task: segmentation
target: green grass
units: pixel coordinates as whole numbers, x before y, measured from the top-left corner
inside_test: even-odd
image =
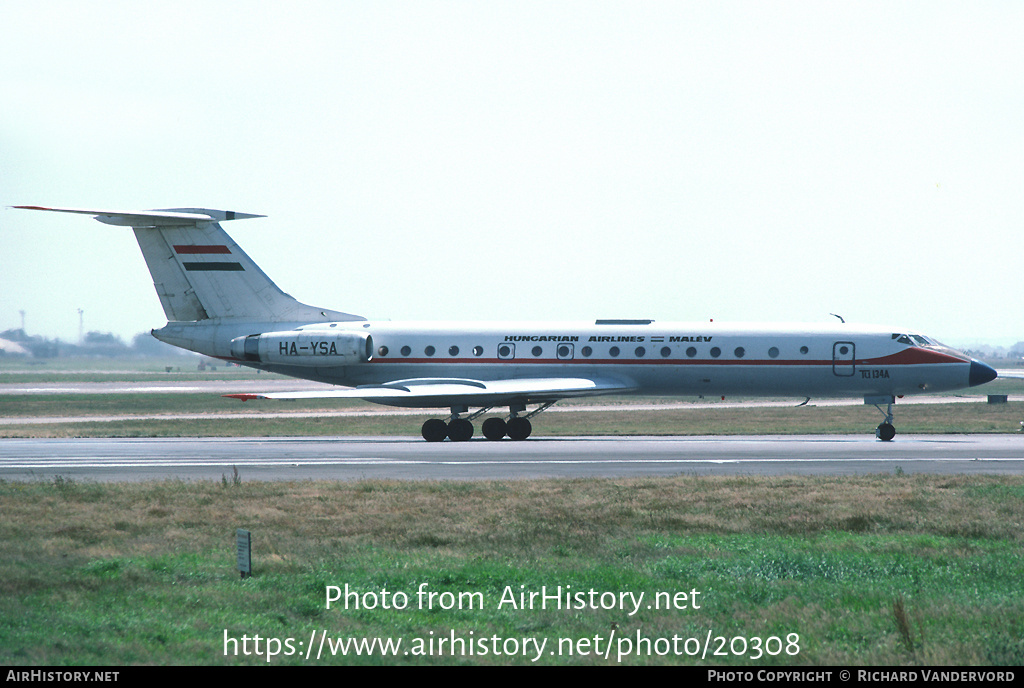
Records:
[[[332,638],[397,638],[486,637],[547,639],[549,650],[565,639],[687,638],[738,638],[798,636],[799,654],[760,657],[627,656],[621,664],[1021,665],[1024,661],[1024,528],[1024,479],[1016,477],[953,477],[884,475],[844,478],[679,477],[662,479],[477,482],[250,483],[240,480],[105,485],[68,480],[0,485],[0,664],[261,664],[267,657],[224,656],[224,637],[293,638],[296,644],[323,630]],[[653,594],[698,591],[699,609],[592,609],[577,610],[497,608],[507,590],[539,591],[542,587]],[[382,656],[360,658],[277,656],[272,664],[530,664],[525,656]],[[325,608],[327,586],[347,586],[361,594],[404,593],[410,597],[407,610]],[[419,608],[415,592],[421,588],[434,592],[479,594],[481,609]],[[238,526],[252,530],[255,577],[241,582],[235,569],[234,532]],[[616,664],[616,645],[608,660],[593,654],[541,657],[540,664]]]

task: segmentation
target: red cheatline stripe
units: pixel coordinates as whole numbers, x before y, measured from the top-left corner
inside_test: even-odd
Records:
[[[877,359],[864,362],[871,364],[896,365],[909,365],[955,363],[966,363],[970,361],[946,353],[914,347]]]
[[[221,245],[175,245],[173,248],[177,254],[230,254],[230,250],[227,246]]]

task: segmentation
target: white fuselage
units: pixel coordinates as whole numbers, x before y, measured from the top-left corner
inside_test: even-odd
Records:
[[[285,375],[349,386],[369,385],[404,379],[439,379],[500,380],[583,377],[615,381],[635,394],[695,396],[706,395],[762,395],[808,397],[839,396],[891,396],[967,388],[972,362],[968,357],[917,335],[914,343],[899,329],[848,325],[832,326],[649,322],[645,321],[467,323],[366,322],[289,324],[171,324],[153,334],[176,345]],[[341,362],[326,344],[303,352],[285,344],[288,333],[301,342],[359,335],[367,338],[369,357]],[[272,331],[283,334],[275,341],[273,359],[245,361],[230,351],[231,339]],[[528,401],[542,400],[544,395],[533,394]]]

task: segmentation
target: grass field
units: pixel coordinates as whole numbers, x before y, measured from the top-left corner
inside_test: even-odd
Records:
[[[509,483],[241,483],[228,476],[220,483],[82,484],[70,482],[0,483],[0,664],[267,664],[267,656],[224,655],[225,636],[281,640],[273,664],[396,663],[530,664],[536,643],[547,641],[539,664],[722,664],[1019,665],[1024,662],[1024,478],[878,475],[846,478],[679,477],[666,479],[529,481]],[[419,639],[500,637],[506,654],[432,655],[303,657],[312,634],[322,632],[332,639],[400,637],[408,650]],[[567,610],[513,608],[507,595],[544,589],[644,594],[644,604]],[[347,586],[364,602],[407,594],[407,609],[326,609],[327,586]],[[241,582],[235,569],[234,530],[239,526],[253,531],[255,577]],[[658,593],[687,593],[686,608],[647,609]],[[712,647],[703,660],[690,652],[710,634]],[[419,590],[436,593],[430,608],[417,602]],[[465,608],[443,609],[463,592]]]

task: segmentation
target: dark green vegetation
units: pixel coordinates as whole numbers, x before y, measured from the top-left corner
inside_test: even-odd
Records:
[[[615,664],[622,639],[679,637],[682,656],[627,656],[621,663],[715,663],[754,667],[769,664],[1024,664],[1024,479],[1015,477],[941,477],[899,474],[841,478],[678,477],[667,479],[527,481],[511,483],[247,483],[244,476],[226,475],[221,483],[94,484],[67,481],[0,484],[0,664],[265,664],[265,658],[224,656],[224,636],[290,639],[303,653],[312,633],[326,630],[331,638],[403,638],[407,650],[415,638],[530,638],[549,642],[540,663]],[[627,610],[497,609],[506,585],[515,593],[562,585],[580,591],[645,593],[644,607],[632,617]],[[325,609],[326,587],[347,585],[361,593],[409,594],[408,610]],[[334,657],[308,663],[529,663],[533,655],[457,657]],[[423,584],[428,592],[479,593],[480,609],[418,609],[416,592]],[[705,637],[725,637],[724,651],[743,649],[738,637],[749,638],[747,657],[713,656],[715,641],[703,662],[685,654],[684,639]],[[255,577],[241,582],[235,569],[234,532],[238,526],[253,531]],[[646,609],[655,592],[699,592],[700,609]],[[781,654],[754,659],[753,638],[781,637]],[[614,632],[616,640],[608,660],[593,653],[604,645]],[[577,653],[569,657],[559,638],[573,639]],[[305,663],[299,656],[280,656],[273,663]]]

